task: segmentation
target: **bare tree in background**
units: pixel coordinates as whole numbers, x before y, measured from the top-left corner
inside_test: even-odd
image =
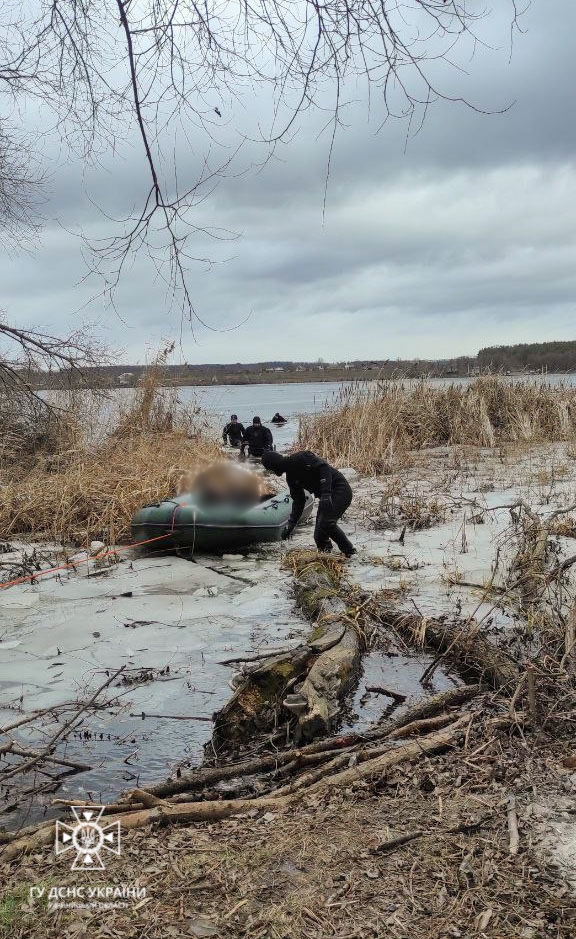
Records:
[[[96,256],[112,290],[125,264],[137,251],[146,250],[192,320],[195,316],[189,273],[193,266],[192,236],[199,232],[195,207],[234,165],[235,147],[229,144],[226,159],[213,163],[212,151],[220,149],[222,129],[229,128],[249,95],[274,102],[267,128],[262,126],[263,159],[274,147],[298,131],[298,116],[315,109],[324,112],[332,146],[345,94],[362,82],[370,89],[370,105],[385,120],[393,115],[418,125],[430,105],[440,98],[462,102],[460,94],[436,82],[438,60],[447,63],[455,46],[469,41],[472,50],[480,6],[471,0],[167,0],[5,0],[0,11],[0,130],[3,112],[32,103],[53,115],[53,134],[62,136],[68,146],[88,159],[116,149],[137,132],[150,183],[134,215],[111,225],[110,241],[96,246]],[[181,128],[201,156],[202,170],[190,181],[170,146],[175,128]],[[9,168],[0,189],[0,213],[10,218],[13,191]],[[512,26],[517,21],[514,0],[508,0]],[[242,126],[234,128],[241,147]]]

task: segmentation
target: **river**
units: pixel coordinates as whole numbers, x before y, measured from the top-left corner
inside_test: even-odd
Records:
[[[255,415],[260,416],[263,422],[268,424],[277,411],[287,418],[287,423],[282,427],[272,427],[275,443],[280,450],[290,446],[298,436],[299,416],[316,412],[337,403],[340,392],[348,383],[334,382],[318,382],[314,383],[293,383],[202,386],[183,387],[178,390],[179,397],[185,402],[194,402],[205,411],[214,427],[222,426],[234,412],[242,423],[249,424]],[[512,382],[522,380],[547,383],[551,385],[567,384],[576,386],[576,374],[550,374],[543,376],[510,376],[505,379]],[[430,385],[440,387],[452,384],[465,385],[471,382],[473,378],[428,378]],[[405,384],[415,384],[415,380],[407,380]]]

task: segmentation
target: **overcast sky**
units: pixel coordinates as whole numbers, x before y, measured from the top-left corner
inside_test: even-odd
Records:
[[[215,264],[190,264],[189,281],[197,312],[213,329],[183,327],[182,354],[188,362],[227,362],[278,359],[432,358],[474,353],[484,345],[576,338],[576,121],[574,110],[576,7],[574,0],[533,0],[511,51],[506,16],[495,17],[481,27],[490,45],[465,62],[468,75],[456,70],[443,75],[445,89],[493,113],[510,106],[505,113],[483,114],[441,101],[430,110],[420,133],[407,139],[406,124],[389,122],[377,133],[382,116],[374,99],[368,113],[364,89],[345,113],[346,123],[337,136],[323,215],[329,135],[317,133],[326,117],[303,117],[292,141],[258,172],[249,168],[259,157],[257,148],[246,147],[237,160],[238,176],[231,174],[195,212],[197,224],[239,236],[218,242],[200,234],[193,244],[194,254]],[[95,239],[113,233],[114,224],[99,211],[119,215],[144,192],[147,177],[143,156],[134,134],[133,143],[98,168],[67,162],[52,140],[46,143],[51,159],[42,233],[27,252],[4,251],[0,257],[0,305],[14,322],[63,332],[84,322],[99,324],[99,336],[126,361],[143,361],[164,338],[180,337],[180,318],[147,256],[133,258],[116,293],[116,311],[97,298],[99,282],[87,279],[78,230]],[[249,132],[258,120],[258,98],[249,105],[222,104],[226,133]],[[195,163],[203,147],[199,139],[196,153],[179,152],[181,161]]]

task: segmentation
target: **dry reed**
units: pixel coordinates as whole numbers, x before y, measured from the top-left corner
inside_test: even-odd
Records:
[[[151,368],[128,406],[111,418],[110,406],[86,397],[72,401],[53,418],[50,411],[44,411],[25,434],[17,425],[12,435],[9,456],[0,461],[0,531],[4,539],[24,534],[37,539],[47,538],[64,543],[85,544],[96,538],[112,544],[125,540],[129,534],[131,517],[140,506],[173,495],[180,476],[212,461],[219,453],[216,442],[211,439],[197,409],[188,410],[179,404],[175,396],[159,388],[161,377],[159,369]],[[44,425],[50,426],[50,437],[42,436],[42,446],[32,446],[35,432]]]
[[[340,465],[350,465],[365,473],[388,473],[397,463],[400,454],[431,447],[451,445],[477,446],[490,448],[507,443],[517,444],[574,440],[576,436],[576,389],[565,385],[553,386],[533,381],[513,382],[499,377],[482,377],[466,385],[433,386],[425,380],[415,383],[388,381],[350,386],[344,389],[336,406],[302,420],[299,445],[323,454],[327,459]]]

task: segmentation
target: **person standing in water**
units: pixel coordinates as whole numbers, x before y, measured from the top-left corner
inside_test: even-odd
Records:
[[[285,474],[293,502],[292,512],[282,538],[289,538],[297,524],[303,511],[306,499],[306,491],[313,493],[319,500],[314,537],[318,550],[324,552],[332,551],[332,540],[344,555],[350,559],[357,551],[337,523],[352,502],[352,489],[342,473],[315,454],[309,451],[301,451],[285,457],[275,452],[263,452],[262,463],[264,467],[279,476]]]
[[[239,422],[236,414],[232,414],[229,421],[225,426],[223,430],[223,441],[225,445],[229,442],[230,446],[236,448],[240,447],[245,429],[242,423]]]
[[[247,446],[249,455],[257,457],[261,457],[265,451],[272,450],[273,444],[273,439],[271,431],[266,427],[262,425],[260,417],[255,416],[251,425],[246,428],[242,437],[241,450],[241,454],[243,457]]]

